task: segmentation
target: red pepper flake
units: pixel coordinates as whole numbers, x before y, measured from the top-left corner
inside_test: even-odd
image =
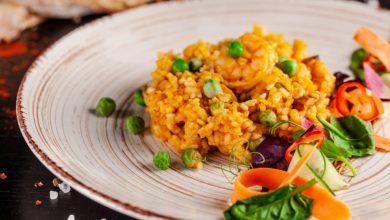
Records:
[[[35,40],[39,39],[39,34],[35,32],[32,32],[30,36],[31,38],[31,39]]]
[[[12,42],[14,43],[4,44],[0,44],[0,57],[1,57],[5,58],[14,56],[19,55],[26,53],[27,49],[25,44],[22,42]]]
[[[36,182],[34,183],[34,187],[38,188],[36,187],[42,187],[44,184],[40,181],[41,182]]]
[[[7,175],[3,172],[4,173],[0,173],[0,180],[6,180],[7,179]]]
[[[8,91],[4,89],[0,89],[0,98],[7,98],[11,96],[9,92]]]
[[[16,116],[16,110],[14,109],[4,109],[4,111],[8,117],[13,118],[17,117]]]
[[[31,51],[31,54],[34,55],[38,55],[42,52],[41,51],[35,48],[34,47]]]
[[[14,65],[13,67],[12,65],[11,71],[14,73],[16,73],[20,71],[20,67],[18,65]]]
[[[42,201],[40,200],[36,200],[35,203],[36,206],[40,206],[42,203]]]

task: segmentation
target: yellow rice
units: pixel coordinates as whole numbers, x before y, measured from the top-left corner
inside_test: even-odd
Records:
[[[202,41],[192,44],[185,48],[182,54],[175,54],[171,52],[159,54],[157,61],[157,69],[152,73],[153,81],[144,92],[145,101],[151,117],[151,129],[154,135],[160,139],[169,143],[179,152],[188,148],[196,148],[202,153],[206,153],[215,148],[226,155],[234,152],[236,158],[247,158],[249,154],[245,149],[245,141],[257,139],[267,134],[268,130],[257,121],[257,116],[260,112],[270,109],[276,113],[278,120],[290,120],[301,124],[301,117],[305,117],[317,124],[316,113],[326,118],[330,115],[328,108],[329,97],[334,89],[335,80],[321,60],[315,59],[303,62],[307,55],[307,44],[302,40],[295,40],[292,47],[284,40],[283,35],[273,33],[267,34],[264,28],[255,25],[252,32],[244,34],[236,39],[228,39],[215,44]],[[202,59],[203,65],[199,73],[186,72],[173,74],[171,70],[174,58],[182,58],[188,61],[194,58]],[[222,85],[223,93],[210,99],[203,95],[202,88],[204,81],[213,77]],[[298,64],[298,69],[293,77],[288,76],[275,66],[281,56],[295,60]],[[239,40],[246,50],[240,58],[230,58],[227,52],[231,40]],[[285,124],[278,129],[278,136],[285,138],[289,138],[291,134],[299,129],[293,125]],[[209,106],[213,101],[221,101],[225,103],[225,109],[219,110],[210,115]]]

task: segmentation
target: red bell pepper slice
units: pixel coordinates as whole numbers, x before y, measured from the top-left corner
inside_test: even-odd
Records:
[[[382,104],[379,99],[373,93],[360,83],[356,82],[348,82],[341,85],[337,91],[336,96],[336,108],[343,116],[356,115],[362,119],[368,121],[374,120],[379,117],[383,108]]]
[[[321,147],[323,143],[325,138],[323,132],[321,131],[313,131],[305,134],[296,141],[289,147],[288,148],[285,153],[285,159],[290,163],[292,159],[292,152],[296,150],[297,147],[301,144],[306,143],[310,143],[314,141],[319,140],[319,141],[316,145],[317,147]]]

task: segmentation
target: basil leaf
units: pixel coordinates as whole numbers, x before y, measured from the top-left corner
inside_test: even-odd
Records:
[[[317,182],[313,179],[303,186],[297,187],[290,185],[279,189],[273,192],[263,195],[254,196],[248,199],[239,201],[224,212],[225,219],[230,220],[255,220],[259,219],[276,220],[296,220],[307,219],[312,215],[313,200],[299,193]]]
[[[337,119],[331,116],[331,124],[336,128],[345,136],[349,137],[351,139],[345,139],[335,132],[331,130],[328,130],[333,140],[335,145],[339,147],[344,149],[349,155],[349,157],[354,156],[364,156],[373,154],[375,151],[372,127],[370,123],[364,121],[358,117],[353,115],[354,116],[348,116],[342,117]]]

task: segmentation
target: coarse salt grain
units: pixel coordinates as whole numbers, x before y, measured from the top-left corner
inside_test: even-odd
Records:
[[[35,203],[36,206],[40,206],[42,203],[42,201],[40,200],[36,200]]]
[[[7,175],[3,172],[4,173],[0,173],[0,179],[3,180],[7,179]]]
[[[66,220],[75,220],[75,216],[73,215],[69,215],[68,219]]]
[[[67,184],[64,182],[60,184],[58,184],[58,185],[60,189],[63,193],[69,193],[71,191],[71,187]]]
[[[54,191],[50,191],[50,199],[53,200],[57,199],[58,197],[58,192]]]

